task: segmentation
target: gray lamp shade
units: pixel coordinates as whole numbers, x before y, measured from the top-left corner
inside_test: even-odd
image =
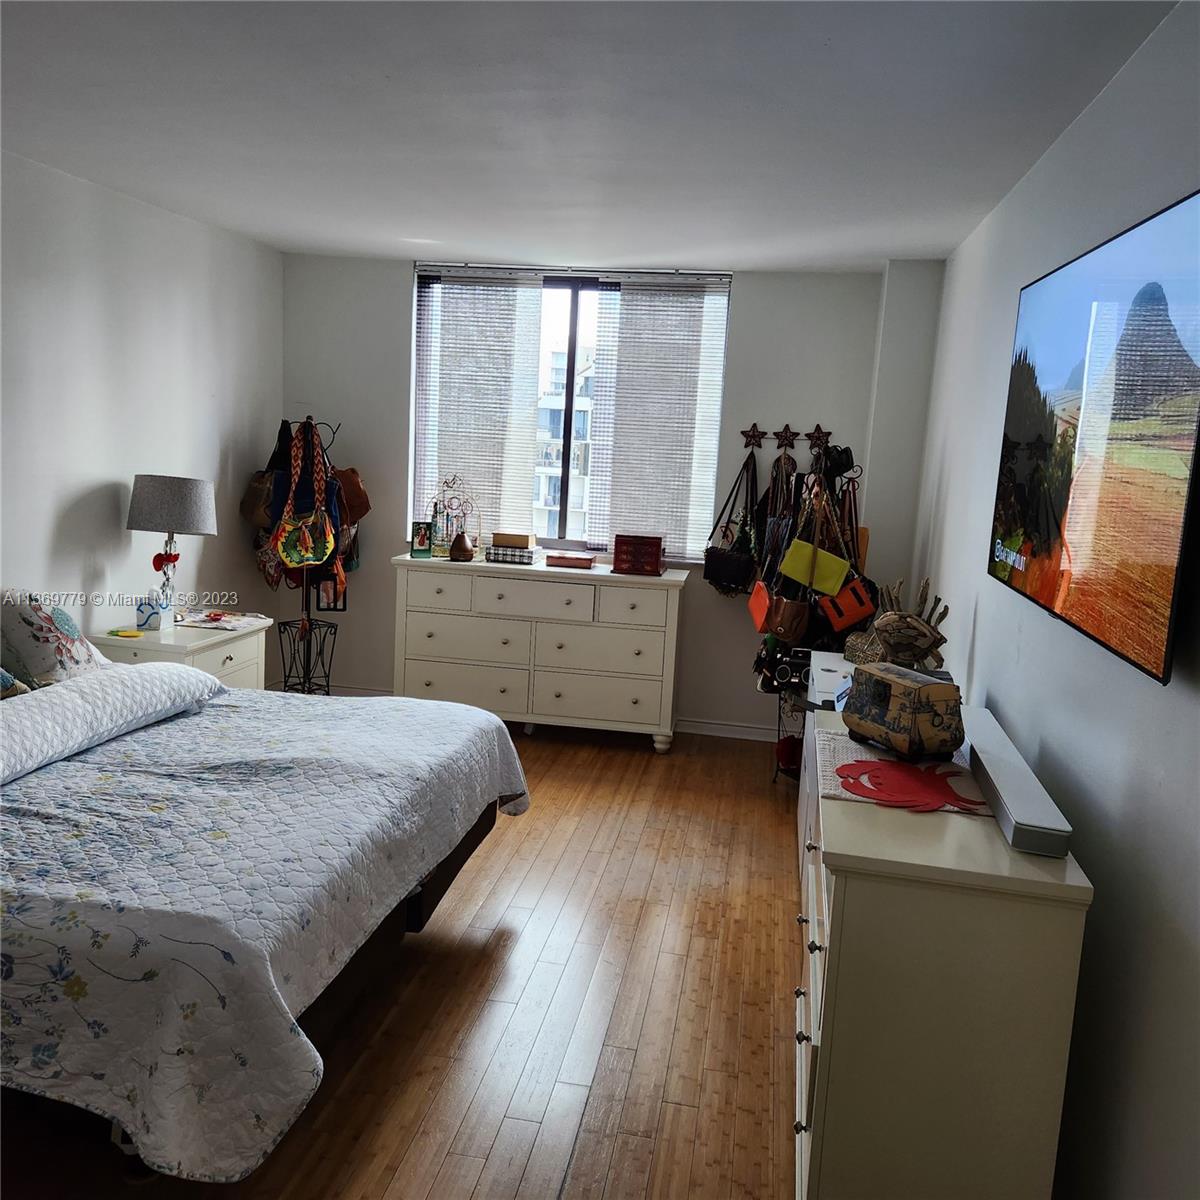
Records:
[[[216,535],[217,529],[213,483],[207,480],[158,475],[137,474],[134,479],[126,529],[183,534]]]

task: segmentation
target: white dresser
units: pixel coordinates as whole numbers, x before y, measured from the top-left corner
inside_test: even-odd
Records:
[[[817,712],[807,722],[799,817],[804,971],[797,992],[797,1195],[808,1200],[1037,1200],[1051,1195],[1083,928],[1093,889],[1074,859],[1042,858],[1012,850],[991,817],[889,810],[870,803],[819,798],[816,729],[844,729],[839,713]],[[1000,733],[987,711],[965,709],[967,733],[985,721]]]
[[[403,555],[391,559],[397,570],[396,648],[394,689],[397,695],[461,702],[488,709],[507,720],[646,732],[660,753],[669,750],[674,728],[674,696],[679,597],[688,572],[670,569],[660,577],[617,575],[606,565],[589,570],[418,559]]]
[[[104,655],[114,662],[135,663],[150,661],[172,661],[195,667],[217,676],[228,687],[263,689],[265,676],[265,636],[273,621],[269,618],[262,618],[246,629],[236,631],[175,626],[165,630],[149,632],[138,638],[124,638],[112,635],[88,635],[89,640],[99,647]]]

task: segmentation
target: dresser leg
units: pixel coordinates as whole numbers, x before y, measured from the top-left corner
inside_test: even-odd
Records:
[[[655,752],[661,754],[665,754],[669,752],[673,739],[672,735],[652,735],[652,738]]]

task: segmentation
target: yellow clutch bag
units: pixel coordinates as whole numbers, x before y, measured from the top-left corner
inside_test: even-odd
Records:
[[[797,538],[790,545],[780,566],[781,572],[788,577],[827,595],[835,595],[841,590],[851,565],[846,559],[822,549],[816,549],[812,543]]]

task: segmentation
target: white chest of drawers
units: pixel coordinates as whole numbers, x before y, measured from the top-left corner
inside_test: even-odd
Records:
[[[680,592],[688,572],[674,569],[659,577],[616,575],[605,565],[586,572],[565,568],[478,563],[461,564],[402,555],[391,559],[397,571],[396,647],[394,691],[399,695],[467,703],[491,710],[507,720],[635,731],[650,734],[659,753],[669,749],[674,729],[674,692]]]
[[[270,618],[262,618],[246,629],[236,631],[175,626],[163,631],[148,632],[139,638],[122,638],[112,635],[88,635],[111,661],[132,664],[149,661],[178,662],[204,670],[217,676],[226,686],[259,689],[264,688],[266,631],[274,624]]]
[[[1093,889],[1074,859],[1041,858],[1012,849],[992,818],[939,812],[919,814],[819,796],[816,728],[843,729],[840,714],[819,711],[808,719],[798,817],[804,970],[797,990],[796,1169],[798,1200],[963,1200],[1050,1200],[1083,928]],[[983,710],[965,709],[966,729],[993,719]]]

